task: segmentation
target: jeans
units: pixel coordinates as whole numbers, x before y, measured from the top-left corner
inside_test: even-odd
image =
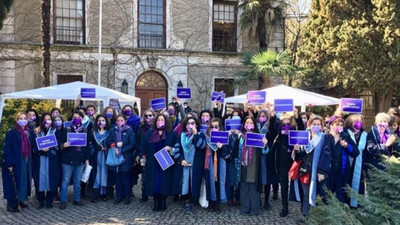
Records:
[[[76,201],[80,201],[80,181],[83,170],[84,165],[78,166],[74,166],[70,165],[62,164],[62,173],[63,171],[61,189],[60,198],[60,202],[64,203],[67,201],[68,191],[68,187],[72,176],[73,180],[73,185],[74,193],[73,200]]]

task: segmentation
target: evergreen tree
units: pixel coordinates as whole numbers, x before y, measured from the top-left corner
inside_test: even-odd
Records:
[[[7,14],[10,10],[11,6],[13,2],[13,0],[0,0],[0,30],[1,30],[3,26],[3,22],[6,18]]]
[[[314,70],[313,75],[317,74],[319,80],[324,81],[331,87],[341,86],[345,90],[349,90],[349,96],[355,96],[363,91],[371,91],[375,98],[375,111],[386,111],[390,104],[390,100],[400,84],[400,77],[398,73],[400,69],[400,3],[396,0],[313,0],[307,26],[303,35],[303,44],[300,48],[299,56],[302,64]]]

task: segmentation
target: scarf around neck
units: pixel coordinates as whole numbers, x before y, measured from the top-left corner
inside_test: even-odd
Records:
[[[248,147],[245,145],[246,141],[246,133],[244,133],[243,136],[243,142],[241,154],[242,161],[242,165],[245,166],[250,166],[252,161],[253,155],[253,147]]]
[[[157,143],[161,141],[166,140],[166,133],[165,128],[164,128],[161,135],[159,134],[159,130],[157,129],[155,129],[152,133],[150,140],[150,143]]]
[[[183,151],[186,153],[190,152],[193,149],[194,145],[192,144],[193,136],[195,135],[186,136],[186,135],[182,133],[181,136],[181,140]]]
[[[16,124],[16,127],[15,127],[17,131],[21,136],[21,154],[22,154],[24,158],[28,158],[31,154],[31,147],[30,142],[28,136],[29,129],[28,126],[26,126],[23,128],[18,124]]]

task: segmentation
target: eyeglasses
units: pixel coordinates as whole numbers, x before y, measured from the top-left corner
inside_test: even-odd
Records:
[[[154,116],[150,114],[151,115],[145,115],[145,118],[150,118]]]
[[[189,122],[186,124],[191,125],[196,125],[196,122]]]
[[[210,126],[211,130],[212,128],[216,128],[219,129],[219,126]]]

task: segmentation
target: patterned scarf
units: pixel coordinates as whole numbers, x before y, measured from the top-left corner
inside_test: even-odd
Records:
[[[214,144],[210,142],[210,138],[208,136],[206,139],[207,143],[206,148],[206,154],[204,167],[205,169],[209,169],[209,167],[210,159],[214,151],[213,164],[213,170],[214,180],[215,182],[218,181],[218,158],[217,153],[218,147]],[[210,150],[211,148],[212,150],[212,151]]]
[[[181,138],[182,147],[185,153],[187,153],[191,151],[193,149],[194,145],[192,143],[193,135],[190,134],[189,136],[185,135],[184,136],[182,133]]]
[[[242,165],[245,166],[250,166],[252,161],[253,155],[253,147],[246,147],[246,145],[244,144],[242,146],[241,156],[242,160]],[[246,142],[246,133],[244,133],[243,136],[243,143],[247,143]]]
[[[28,137],[28,133],[29,129],[28,126],[25,126],[24,129],[18,124],[16,124],[16,128],[17,132],[21,135],[21,155],[22,153],[23,157],[28,158],[31,154],[31,147],[30,142]]]

